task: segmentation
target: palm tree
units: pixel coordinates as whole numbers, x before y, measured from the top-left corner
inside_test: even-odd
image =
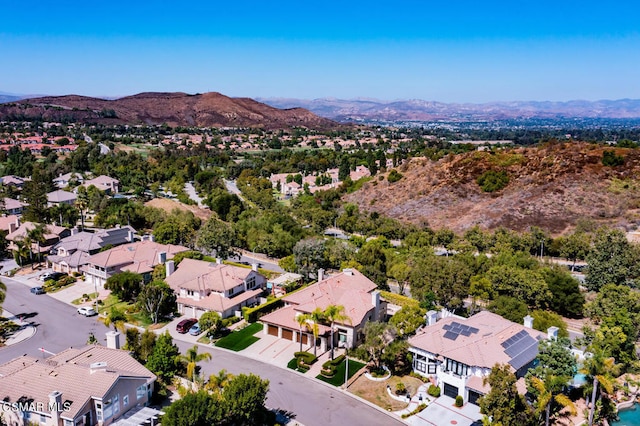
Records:
[[[234,375],[228,372],[224,368],[216,374],[209,375],[208,384],[204,387],[208,390],[219,392],[223,390],[224,388],[234,376]]]
[[[302,330],[304,326],[308,331],[309,327],[308,321],[310,320],[310,316],[307,314],[298,314],[295,318],[296,321],[299,325],[299,334],[300,348],[300,352],[302,352]]]
[[[104,318],[104,322],[105,326],[110,327],[108,326],[113,326],[115,331],[119,330],[124,333],[125,331],[126,315],[119,309],[115,307],[112,307],[108,315]]]
[[[82,187],[78,187],[76,203],[75,203],[77,207],[80,211],[82,230],[83,232],[85,228],[85,221],[84,223],[85,216],[84,214],[86,209],[87,209],[89,204],[89,200],[86,188]]]
[[[205,360],[209,360],[212,358],[211,354],[207,352],[199,354],[198,351],[198,346],[194,345],[193,347],[188,349],[185,355],[180,355],[179,359],[183,361],[187,364],[187,370],[186,374],[187,378],[195,382],[195,374],[198,362]]]
[[[349,316],[346,315],[344,306],[340,305],[329,305],[323,312],[325,319],[330,322],[331,332],[331,359],[334,360],[334,327],[336,322],[340,322],[344,323],[346,321],[351,324],[352,322]]]
[[[48,231],[47,227],[42,224],[36,224],[33,228],[27,231],[27,235],[32,244],[35,243],[37,247],[38,257],[38,261],[41,262],[41,256],[40,249],[42,243],[46,242],[45,236]],[[34,267],[32,263],[32,271]]]
[[[598,401],[602,398],[603,392],[607,394],[612,394],[614,390],[614,382],[612,378],[619,370],[619,366],[615,364],[615,359],[612,357],[606,357],[603,350],[599,349],[594,352],[592,357],[586,359],[583,367],[580,372],[589,376],[593,379],[592,389],[591,404],[589,412],[588,422],[589,426],[593,425],[597,397]]]
[[[560,392],[569,379],[567,377],[551,375],[547,375],[543,380],[534,376],[531,377],[531,384],[538,392],[538,397],[535,406],[536,414],[545,416],[545,426],[549,426],[549,422],[551,413],[551,409],[553,400],[561,406],[569,409],[570,413],[574,416],[578,413],[575,405],[570,398]]]
[[[29,252],[29,248],[30,244],[26,244],[29,242],[25,238],[22,238],[14,240],[14,244],[16,248],[14,251],[14,255],[15,259],[22,268],[23,265],[23,260],[28,256]]]
[[[307,328],[311,330],[314,338],[313,344],[314,350],[314,356],[317,356],[317,347],[316,343],[318,338],[319,332],[319,328],[318,324],[324,320],[324,315],[322,311],[318,308],[317,308],[308,315],[307,324]]]

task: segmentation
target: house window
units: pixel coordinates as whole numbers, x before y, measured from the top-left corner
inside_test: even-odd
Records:
[[[194,291],[192,290],[187,290],[187,296],[192,296],[194,295]]]
[[[98,402],[97,401],[95,405],[96,407],[96,417],[98,421],[102,421],[103,419],[102,404]]]
[[[64,426],[74,426],[74,424],[73,420],[64,419]]]
[[[252,289],[256,286],[256,282],[255,275],[247,280],[247,287],[248,289]]]
[[[468,374],[468,366],[462,363],[450,359],[446,359],[446,371],[448,371],[459,376],[467,376]]]
[[[138,400],[143,399],[146,393],[146,384],[145,386],[144,384],[138,387],[137,386],[136,395]]]
[[[123,398],[123,407],[127,407],[129,403],[129,395],[124,395]]]
[[[115,395],[113,398],[113,411],[114,415],[118,414],[120,410],[119,399],[119,395]]]

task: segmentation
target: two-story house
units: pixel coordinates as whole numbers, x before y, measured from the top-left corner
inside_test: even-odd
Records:
[[[61,190],[57,190],[47,194],[47,203],[49,207],[57,206],[61,204],[67,204],[71,206],[75,204],[77,198],[76,194],[67,191]]]
[[[266,278],[257,271],[257,265],[253,265],[252,269],[223,264],[219,261],[215,263],[185,258],[174,271],[172,262],[167,262],[167,276],[165,280],[174,291],[177,297],[178,312],[198,318],[205,312],[214,311],[220,314],[222,318],[232,316],[244,306],[254,306],[265,287]]]
[[[9,198],[4,198],[3,203],[3,208],[7,215],[22,215],[25,208],[28,204],[15,199]]]
[[[90,257],[83,269],[85,273],[87,281],[98,287],[102,287],[109,277],[120,272],[127,271],[137,273],[142,275],[145,282],[150,281],[152,272],[156,265],[163,264],[168,260],[172,259],[175,254],[189,250],[187,247],[167,244],[160,244],[150,240],[143,241],[122,245],[96,254]]]
[[[49,252],[53,246],[62,238],[69,236],[71,232],[69,229],[54,225],[44,225],[44,241],[39,244],[32,242],[30,251],[38,254],[38,248],[42,254]],[[11,232],[6,236],[6,240],[9,241],[8,250],[14,251],[18,249],[16,241],[23,240],[28,238],[28,233],[39,224],[32,222],[25,222],[21,224],[18,222],[10,228]]]
[[[25,355],[0,365],[0,398],[3,404],[3,420],[11,425],[22,426],[34,424],[49,426],[108,426],[123,418],[131,418],[134,411],[141,424],[162,413],[147,406],[151,396],[156,376],[131,356],[128,351],[119,349],[119,333],[111,331],[107,335],[107,346],[92,345],[81,348],[70,348],[46,359],[42,359]]]
[[[363,328],[367,321],[383,321],[386,314],[386,302],[382,301],[376,284],[355,269],[346,269],[339,273],[326,277],[322,268],[318,273],[318,282],[303,289],[290,294],[283,298],[285,306],[260,318],[264,326],[264,333],[307,345],[311,343],[308,330],[302,329],[296,318],[300,315],[309,314],[317,309],[324,310],[330,305],[343,306],[345,315],[351,320],[338,322],[334,331],[334,346],[353,348],[363,337]],[[331,330],[327,325],[319,324],[320,351],[324,351],[330,346]]]
[[[464,401],[476,404],[478,398],[489,391],[488,385],[483,385],[483,379],[489,375],[493,366],[497,364],[508,364],[517,377],[521,378],[533,364],[538,354],[538,345],[540,341],[547,338],[545,334],[532,328],[533,320],[530,316],[526,317],[523,325],[512,322],[488,311],[483,311],[467,318],[451,315],[438,320],[438,313],[430,310],[427,314],[427,324],[414,336],[409,339],[409,351],[412,355],[414,372],[429,378],[440,388],[444,395],[454,398],[459,395],[463,397]],[[550,327],[549,334],[553,337],[557,337],[557,327]]]
[[[120,182],[116,179],[108,176],[102,175],[93,179],[87,180],[81,185],[87,188],[93,186],[107,194],[117,194],[120,189]]]

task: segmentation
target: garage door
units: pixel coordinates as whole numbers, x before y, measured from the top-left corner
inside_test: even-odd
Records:
[[[457,395],[458,397],[458,388],[449,384],[445,383],[444,384],[444,394],[452,398],[456,398]]]
[[[268,333],[269,335],[278,336],[278,327],[273,325],[268,325]]]
[[[302,334],[302,336],[301,340],[303,345],[307,345],[309,340],[308,339],[308,335],[306,334]]]
[[[293,331],[288,329],[283,329],[282,332],[282,338],[288,340],[293,340]]]
[[[477,405],[477,400],[483,395],[473,390],[469,390],[468,395],[468,402],[472,404]]]

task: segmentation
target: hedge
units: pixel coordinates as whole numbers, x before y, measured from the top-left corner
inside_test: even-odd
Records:
[[[299,366],[301,362],[302,363],[306,364],[308,367],[317,361],[317,356],[305,351],[302,352],[295,352],[294,355],[299,361]]]
[[[335,376],[338,365],[340,365],[345,358],[345,355],[343,354],[333,360],[328,361],[323,364],[321,372],[322,375],[329,378]]]
[[[380,293],[383,298],[392,304],[404,307],[406,306],[419,307],[419,302],[415,299],[406,296],[393,293],[386,291],[381,291]]]
[[[281,307],[284,306],[284,301],[281,299],[274,299],[274,300],[252,308],[243,307],[243,317],[247,322],[252,323],[258,320],[262,316],[268,313],[272,312]]]

